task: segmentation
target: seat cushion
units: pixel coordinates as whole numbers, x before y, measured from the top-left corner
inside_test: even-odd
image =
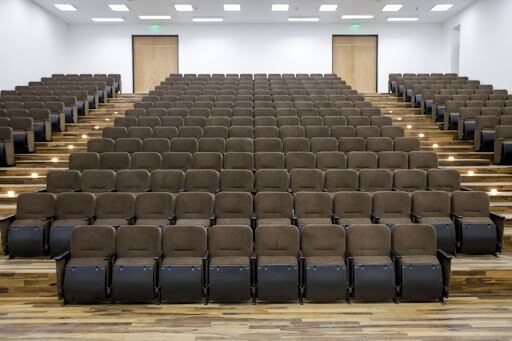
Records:
[[[176,225],[183,225],[202,226],[209,226],[210,224],[210,220],[208,219],[179,219],[176,221]]]
[[[463,224],[494,224],[492,220],[490,218],[486,217],[465,217],[459,220]]]
[[[379,221],[380,224],[393,224],[395,225],[400,224],[412,224],[412,222],[410,218],[381,218]]]
[[[340,256],[312,256],[310,257],[306,257],[306,266],[311,265],[344,265],[344,258]]]
[[[298,263],[297,257],[287,256],[262,256],[258,257],[257,262],[258,266],[273,265],[297,265]]]
[[[261,219],[257,219],[257,225],[291,225],[291,220],[287,218],[263,218]]]
[[[202,266],[202,258],[200,257],[165,257],[162,262],[162,266],[169,265],[179,265],[198,266]]]
[[[58,219],[54,221],[53,220],[52,226],[70,226],[83,225],[88,223],[82,219]]]
[[[242,218],[218,218],[220,219],[216,219],[216,224],[219,225],[242,225],[251,226],[251,221],[250,219]]]
[[[433,224],[431,225],[440,224],[453,224],[453,221],[448,217],[421,217],[423,218],[419,219],[419,223],[424,224]]]
[[[372,224],[372,223],[370,218],[342,218],[337,220],[337,223],[341,225],[345,225],[364,224]]]
[[[109,261],[105,260],[101,257],[79,257],[77,258],[72,258],[68,261],[67,266],[92,265],[93,266],[108,266]]]
[[[44,226],[49,224],[49,222],[44,221],[40,219],[17,219],[10,225],[13,226]]]
[[[210,260],[210,266],[227,265],[249,265],[250,263],[250,259],[249,257],[237,256],[231,256],[227,257],[212,257]]]
[[[156,261],[151,257],[122,257],[115,260],[115,266],[154,266],[156,265]]]
[[[402,264],[428,264],[439,265],[439,261],[438,261],[437,257],[430,255],[411,255],[409,256],[402,256]]]
[[[170,225],[170,224],[169,220],[165,219],[137,219],[135,225],[145,225],[162,226],[166,226]]]
[[[93,225],[101,225],[118,226],[127,225],[128,223],[126,219],[97,219],[94,223]]]
[[[330,224],[332,223],[330,218],[299,218],[298,220],[298,224],[301,225],[305,226],[311,224]]]
[[[391,265],[392,261],[390,257],[388,256],[357,256],[355,257],[354,258],[354,265],[382,265],[386,264]]]

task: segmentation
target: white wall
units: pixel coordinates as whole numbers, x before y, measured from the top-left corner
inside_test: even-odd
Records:
[[[187,73],[332,73],[332,34],[379,34],[379,91],[383,92],[387,91],[388,74],[396,72],[449,72],[449,59],[443,49],[443,24],[405,24],[363,25],[362,29],[356,32],[350,31],[347,25],[308,24],[262,25],[255,24],[237,25],[162,25],[159,34],[177,34],[179,38],[179,72]],[[139,34],[151,34],[148,27],[143,25],[129,26],[110,24],[108,25],[70,25],[69,30],[69,61],[66,72],[73,73],[121,73],[123,81],[123,91],[132,92],[132,47],[131,36]],[[436,47],[443,51],[436,53]]]
[[[445,37],[450,37],[449,33],[455,25],[460,25],[460,73],[488,84],[493,84],[495,88],[512,90],[512,25],[510,16],[512,12],[512,0],[480,0],[464,10],[445,24]],[[448,40],[445,45],[449,46],[450,42]]]
[[[62,72],[64,69],[67,33],[67,24],[28,0],[0,0],[0,52],[0,89],[13,89],[17,85],[21,85],[48,75],[52,73]]]

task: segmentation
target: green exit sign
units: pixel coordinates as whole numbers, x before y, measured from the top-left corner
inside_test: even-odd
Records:
[[[361,24],[354,23],[356,24],[350,24],[350,28],[352,31],[356,31],[360,29],[361,28]]]
[[[160,30],[160,25],[154,24],[153,25],[149,25],[149,27],[150,31],[155,32],[159,32]]]

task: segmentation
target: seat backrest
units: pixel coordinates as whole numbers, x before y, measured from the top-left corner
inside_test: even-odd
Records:
[[[57,219],[77,219],[86,218],[94,216],[95,210],[95,196],[91,193],[72,192],[68,193],[62,193],[58,195],[56,199],[56,213]]]
[[[216,225],[208,230],[208,248],[210,257],[230,257],[234,256],[243,257],[250,257],[253,249],[253,231],[249,226],[225,225]]]
[[[227,192],[252,192],[254,187],[254,174],[251,170],[245,169],[226,169],[221,172],[220,177],[220,190]]]
[[[171,193],[159,192],[150,192],[148,193],[141,193],[137,195],[135,205],[136,211],[136,215],[137,219],[169,219],[174,211],[174,198]]]
[[[142,140],[138,138],[117,138],[119,139],[115,140],[114,149],[115,152],[124,152],[129,153],[140,152],[142,148]]]
[[[178,219],[209,219],[212,215],[214,211],[214,198],[213,194],[209,193],[201,192],[183,192],[176,195],[175,206],[175,214]]]
[[[391,249],[391,234],[389,229],[385,225],[377,224],[366,224],[364,225],[352,225],[347,230],[347,252],[353,256],[389,256]]]
[[[174,225],[165,227],[162,232],[162,249],[164,257],[203,257],[208,249],[208,234],[206,228],[201,226]]]
[[[283,169],[258,169],[255,174],[255,188],[257,192],[269,191],[274,192],[287,192],[289,184],[289,175],[287,171]]]
[[[419,151],[420,149],[420,142],[418,138],[412,137],[396,137],[394,140],[394,150],[397,151],[410,152],[415,151]]]
[[[43,219],[49,217],[55,216],[55,210],[56,196],[51,193],[20,193],[17,199],[16,218],[19,219]]]
[[[81,173],[77,170],[55,170],[48,172],[47,177],[47,191],[51,193],[55,193],[68,192],[76,191],[80,189],[81,177]]]
[[[358,171],[351,169],[329,169],[325,171],[325,187],[330,193],[345,191],[357,191],[359,186],[358,179]]]
[[[148,191],[150,188],[150,173],[146,170],[139,169],[135,170],[121,170],[117,172],[116,177],[116,192],[129,192],[133,193],[144,192]]]
[[[294,194],[294,207],[297,217],[302,218],[331,218],[332,214],[332,198],[329,193],[321,192],[300,192]]]
[[[264,225],[256,228],[255,235],[255,248],[257,256],[288,256],[297,257],[300,249],[300,234],[297,227],[290,225]]]
[[[402,169],[408,169],[408,153],[401,151],[383,151],[378,153],[378,167],[387,169],[391,170]]]
[[[284,192],[258,192],[255,197],[255,213],[257,219],[274,218],[289,218],[292,216],[293,204],[293,197],[290,193]]]
[[[82,171],[81,178],[81,183],[80,188],[82,192],[101,193],[105,192],[109,192],[115,190],[116,182],[116,173],[112,170],[87,170]]]
[[[99,194],[96,198],[96,217],[99,219],[125,219],[133,217],[135,214],[135,195],[131,193],[117,193],[103,193]]]
[[[420,169],[398,169],[393,172],[393,186],[399,190],[407,192],[412,192],[420,190],[426,190],[427,186],[427,179],[426,172]]]
[[[437,191],[417,191],[412,194],[412,204],[411,208],[412,212],[422,217],[450,217],[451,209],[451,200],[449,192]]]
[[[433,190],[452,192],[460,189],[461,185],[461,177],[459,171],[454,169],[430,169],[427,173],[427,185],[429,189],[435,189]]]
[[[372,210],[372,199],[370,194],[366,192],[339,192],[334,195],[333,201],[334,207],[334,213],[340,218],[369,218],[371,214]]]
[[[347,168],[359,170],[362,169],[369,169],[378,168],[378,158],[376,153],[372,152],[352,151],[347,153]]]
[[[254,166],[254,160],[253,153],[249,152],[226,152],[224,155],[224,169],[248,169],[252,170]]]
[[[72,230],[70,244],[71,258],[104,258],[115,253],[116,247],[116,231],[112,226],[92,225],[78,225]]]
[[[433,152],[423,151],[411,151],[408,156],[409,162],[409,169],[420,169],[425,170],[434,169],[438,168],[438,158],[437,153]]]
[[[115,141],[113,139],[109,138],[95,138],[87,141],[87,151],[90,152],[100,153],[109,152],[113,152],[114,150],[114,145]]]
[[[219,174],[216,170],[210,169],[188,169],[185,174],[185,187],[188,192],[207,192],[214,193],[218,191],[219,187]]]
[[[420,255],[436,256],[437,252],[437,243],[436,230],[432,225],[422,224],[405,224],[401,225],[400,224],[394,226],[391,232],[392,248],[399,256]]]
[[[452,212],[458,216],[467,217],[489,217],[490,211],[490,201],[489,196],[486,192],[480,191],[456,191],[451,194],[451,204]]]
[[[344,257],[346,248],[346,236],[345,229],[338,225],[306,225],[301,231],[301,248],[305,257],[320,256],[333,256]]]
[[[187,152],[168,152],[163,154],[162,159],[162,169],[177,169],[185,171],[192,167],[192,154]]]
[[[171,170],[163,169],[151,172],[150,187],[153,192],[162,192],[177,193],[181,191],[184,187],[185,179],[185,173],[180,170]]]
[[[116,253],[117,257],[158,257],[161,252],[161,231],[159,227],[153,226],[122,226],[117,230],[116,243]]]
[[[411,209],[411,201],[409,193],[403,192],[393,192],[377,192],[373,194],[372,200],[373,214],[380,218],[406,218],[410,217]]]
[[[322,171],[318,169],[301,169],[297,168],[290,171],[290,185],[293,192],[307,191],[308,192],[319,192],[323,190],[324,184],[324,175]]]
[[[162,169],[162,158],[160,153],[156,152],[136,152],[131,155],[131,163],[130,168],[132,169],[152,171],[158,169]]]
[[[387,169],[363,169],[359,171],[359,188],[367,192],[388,191],[392,191],[393,181],[393,172]]]
[[[220,192],[216,194],[215,201],[215,214],[217,218],[243,218],[250,219],[252,215],[253,205],[253,198],[251,193],[245,192]]]

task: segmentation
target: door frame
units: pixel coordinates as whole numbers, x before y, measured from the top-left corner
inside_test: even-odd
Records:
[[[331,72],[334,73],[334,54],[333,56],[334,51],[333,49],[334,37],[341,36],[355,37],[359,36],[370,37],[375,37],[376,39],[376,75],[375,92],[378,93],[379,75],[379,35],[377,34],[332,34],[331,43]]]
[[[132,35],[131,42],[132,46],[131,51],[132,49],[132,92],[135,93],[135,53],[134,48],[135,38],[142,37],[175,37],[177,41],[177,64],[178,74],[179,72],[179,65],[180,67],[179,58],[179,35],[175,34],[177,35]]]

